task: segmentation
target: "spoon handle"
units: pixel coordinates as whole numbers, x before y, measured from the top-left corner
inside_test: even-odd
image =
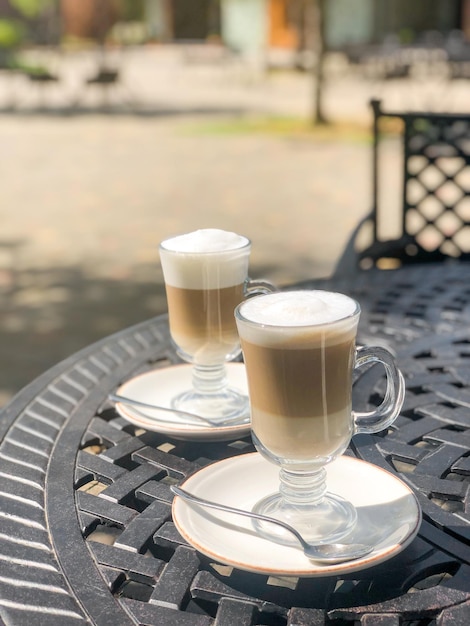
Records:
[[[266,522],[277,525],[294,535],[304,549],[309,546],[298,532],[298,531],[284,522],[280,520],[245,510],[236,508],[223,504],[216,503],[190,493],[178,486],[172,484],[171,488],[172,492],[187,501],[192,502],[210,508]]]
[[[201,416],[169,407],[151,404],[116,394],[111,393],[107,396],[111,401],[135,406],[145,408],[157,410],[183,416],[192,419],[199,423],[198,425],[214,426],[215,422]]]

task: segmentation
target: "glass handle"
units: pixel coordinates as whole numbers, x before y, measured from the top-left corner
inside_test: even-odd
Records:
[[[353,412],[354,426],[354,434],[359,433],[373,433],[378,432],[386,428],[392,424],[398,416],[403,404],[405,393],[405,384],[403,376],[397,366],[393,355],[386,348],[364,346],[356,349],[356,355],[355,368],[360,367],[372,363],[382,363],[385,369],[387,380],[387,386],[384,398],[382,402],[374,411],[368,412]]]
[[[247,278],[244,284],[244,293],[245,297],[252,297],[258,295],[276,292],[280,290],[271,283],[267,281],[261,280],[255,280]]]

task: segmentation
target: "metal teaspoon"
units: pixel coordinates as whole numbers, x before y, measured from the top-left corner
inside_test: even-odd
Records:
[[[118,394],[111,393],[107,396],[111,401],[135,406],[145,408],[157,410],[170,413],[194,420],[195,424],[194,425],[218,427],[231,424],[241,425],[250,421],[249,417],[242,420],[232,420],[228,419],[223,421],[212,420],[196,414],[169,407],[162,406],[144,402],[123,396]]]
[[[243,516],[278,525],[288,531],[295,536],[302,548],[305,555],[310,559],[320,563],[331,564],[344,562],[361,558],[372,552],[373,547],[365,544],[352,543],[312,544],[306,541],[296,529],[284,522],[280,520],[248,511],[210,501],[195,495],[185,490],[178,486],[172,485],[171,489],[173,493],[187,501],[195,503],[205,507],[223,511]]]

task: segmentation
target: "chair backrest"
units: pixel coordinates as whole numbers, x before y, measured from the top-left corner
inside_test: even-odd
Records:
[[[372,210],[360,226],[368,224],[369,242],[365,245],[359,246],[359,228],[345,253],[349,258],[340,260],[339,267],[351,262],[351,251],[354,247],[355,263],[360,270],[374,266],[391,267],[407,263],[443,260],[453,257],[470,260],[470,114],[457,114],[410,112],[402,113],[382,111],[380,100],[372,100],[373,120],[373,197]],[[380,144],[384,124],[400,126],[403,169],[400,186],[395,192],[402,197],[399,201],[400,214],[395,222],[399,225],[394,237],[384,237],[384,222],[391,217],[381,205],[380,184],[381,176],[388,173],[380,171]]]

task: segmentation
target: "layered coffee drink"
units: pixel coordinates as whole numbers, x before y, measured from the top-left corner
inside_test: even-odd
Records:
[[[360,309],[355,301],[341,294],[319,291],[295,291],[265,295],[245,302],[237,309],[237,321],[248,378],[252,420],[253,439],[260,450],[264,448],[277,458],[300,462],[320,458],[326,461],[345,450],[351,438],[353,426],[352,413],[352,374],[354,366],[355,339]]]
[[[233,359],[239,351],[239,340],[233,310],[243,299],[245,282],[247,278],[251,243],[247,238],[234,233],[216,229],[203,229],[164,241],[160,246],[160,255],[164,275],[168,306],[171,337],[186,360],[192,360],[204,365],[210,365]]]

